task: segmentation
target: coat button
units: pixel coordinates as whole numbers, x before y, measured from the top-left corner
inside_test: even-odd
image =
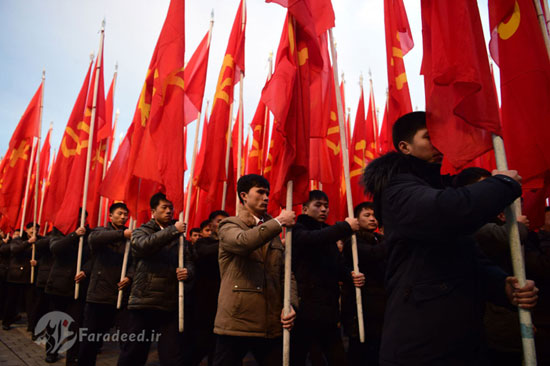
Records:
[[[234,288],[238,288],[238,285],[234,285]]]
[[[261,287],[257,287],[257,290],[261,290]]]

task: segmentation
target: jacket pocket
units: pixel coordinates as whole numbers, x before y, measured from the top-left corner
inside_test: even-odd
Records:
[[[459,281],[454,279],[449,280],[436,280],[414,285],[412,288],[412,296],[416,302],[423,302],[428,301],[442,297],[447,295],[451,293],[457,286]]]

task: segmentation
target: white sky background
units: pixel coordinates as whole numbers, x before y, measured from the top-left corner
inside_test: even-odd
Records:
[[[169,5],[169,0],[0,0],[0,155],[5,154],[13,131],[40,82],[42,69],[46,69],[46,75],[42,135],[46,135],[50,121],[54,123],[52,148],[59,148],[63,132],[86,73],[91,52],[97,53],[99,42],[99,30],[102,19],[106,18],[105,45],[105,93],[111,83],[115,62],[120,65],[115,95],[115,109],[121,109],[115,136],[125,133],[131,122],[149,63]],[[339,71],[345,74],[346,87],[345,92],[346,106],[351,108],[351,121],[354,122],[359,96],[359,75],[364,74],[365,98],[368,98],[368,70],[372,70],[376,104],[381,111],[380,120],[384,106],[387,81],[385,46],[383,0],[332,0],[337,20],[334,34],[337,45]],[[267,61],[270,50],[276,53],[286,11],[277,4],[268,4],[261,0],[247,0],[246,51],[244,89],[244,123],[248,126],[256,108],[268,71]],[[186,0],[186,59],[187,61],[208,29],[211,9],[214,9],[215,19],[204,100],[212,98],[239,0]],[[422,55],[420,0],[404,0],[415,45],[405,58],[413,109],[423,109],[425,104],[423,78],[419,75]],[[478,0],[487,43],[489,38],[487,31],[487,0]],[[196,123],[192,123],[188,132],[188,163],[195,127]],[[238,84],[235,91],[238,97]]]

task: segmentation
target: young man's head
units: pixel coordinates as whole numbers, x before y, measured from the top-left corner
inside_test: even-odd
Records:
[[[25,229],[24,229],[26,233],[29,238],[32,237],[35,231],[34,224],[33,222],[29,222],[25,227]],[[36,230],[39,231],[39,225],[36,225]]]
[[[249,174],[241,177],[237,183],[237,191],[239,199],[246,209],[256,216],[259,217],[263,216],[267,210],[270,187],[269,182],[262,176],[254,174]]]
[[[150,201],[150,205],[153,219],[160,225],[164,227],[165,226],[171,224],[173,217],[173,205],[166,197],[164,193],[158,192],[151,197]]]
[[[226,211],[222,210],[218,210],[211,212],[208,218],[212,232],[217,233],[219,224],[222,220],[228,217],[229,217],[229,215]]]
[[[375,216],[374,209],[374,204],[371,202],[362,202],[354,208],[354,215],[358,220],[360,228],[365,231],[374,232],[378,227],[378,222]]]
[[[318,190],[314,190],[309,192],[309,196],[307,202],[303,204],[302,212],[307,215],[320,222],[325,222],[328,216],[329,210],[329,203],[328,196],[322,191]]]
[[[21,233],[20,229],[15,229],[17,230],[14,230],[12,237],[13,238],[15,239],[16,238],[20,237]]]
[[[545,217],[544,224],[542,228],[542,229],[546,231],[550,231],[550,207],[545,207]]]
[[[486,178],[491,177],[491,173],[483,168],[475,167],[471,167],[463,170],[454,178],[453,184],[457,187],[463,187],[471,184],[476,183]]]
[[[392,136],[393,144],[396,150],[406,155],[411,155],[422,160],[433,163],[441,163],[443,156],[432,144],[426,126],[426,112],[411,112],[399,118],[395,123],[392,130]]]
[[[197,227],[190,229],[190,240],[193,246],[200,237],[200,228],[195,228]]]
[[[112,204],[109,208],[109,215],[111,223],[117,228],[123,228],[126,223],[129,217],[129,212],[128,208],[125,204],[121,202],[117,202]]]
[[[200,237],[205,238],[210,237],[212,232],[209,220],[204,220],[200,225]]]

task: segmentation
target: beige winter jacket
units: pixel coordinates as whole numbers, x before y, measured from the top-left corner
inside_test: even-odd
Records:
[[[214,333],[221,335],[273,338],[280,337],[282,333],[282,326],[280,321],[283,304],[284,264],[284,248],[279,237],[282,229],[277,221],[266,215],[263,224],[257,226],[254,216],[242,206],[238,216],[225,219],[219,224],[219,261],[221,280],[217,312],[215,320]],[[296,285],[293,277],[292,281],[291,298],[292,305],[296,308],[297,300]]]

